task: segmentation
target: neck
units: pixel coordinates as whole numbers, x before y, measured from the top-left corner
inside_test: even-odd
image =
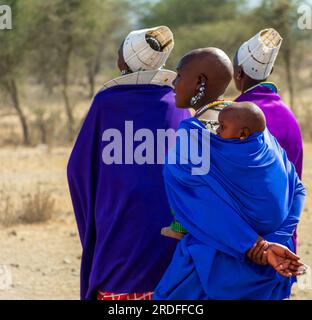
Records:
[[[266,80],[256,80],[249,78],[248,78],[243,82],[242,86],[242,90],[241,88],[242,93],[243,93],[254,86],[255,86],[261,83]]]
[[[207,97],[204,99],[203,99],[194,106],[191,107],[196,111],[198,110],[204,106],[205,106],[211,103],[216,101],[224,99],[223,98],[223,96],[217,96],[212,97]]]

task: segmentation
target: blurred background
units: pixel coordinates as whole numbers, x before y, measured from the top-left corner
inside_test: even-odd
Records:
[[[271,79],[277,83],[282,97],[296,115],[301,127],[304,140],[304,182],[308,190],[308,197],[299,230],[299,252],[304,262],[312,266],[312,228],[309,190],[312,183],[312,31],[298,29],[298,20],[302,14],[298,13],[298,8],[306,3],[312,9],[312,1],[282,0],[131,0],[0,0],[0,5],[9,5],[12,10],[12,30],[0,30],[0,243],[0,267],[4,265],[13,278],[10,287],[2,288],[0,275],[0,299],[79,299],[79,269],[81,250],[66,181],[66,164],[76,136],[90,105],[92,98],[105,82],[119,75],[116,65],[117,51],[124,38],[132,29],[168,25],[175,35],[175,48],[165,68],[174,70],[179,58],[190,50],[201,47],[214,46],[223,49],[232,58],[240,45],[263,28],[275,27],[284,39]],[[295,287],[292,299],[312,299],[312,282],[310,288],[302,289]],[[233,99],[239,94],[231,83],[226,97]]]

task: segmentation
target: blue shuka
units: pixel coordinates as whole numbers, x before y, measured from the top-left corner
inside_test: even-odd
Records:
[[[68,164],[68,181],[78,227],[83,249],[81,267],[81,299],[95,299],[97,290],[116,293],[141,293],[154,290],[171,259],[176,243],[173,239],[169,239],[160,235],[161,228],[171,222],[171,215],[165,192],[162,173],[163,164],[106,164],[102,161],[102,152],[109,142],[102,141],[102,135],[106,129],[117,129],[121,132],[123,141],[123,163],[125,147],[125,121],[133,121],[133,132],[146,127],[156,136],[157,129],[177,129],[181,120],[190,116],[188,110],[180,110],[175,107],[174,95],[171,87],[151,84],[142,85],[119,85],[105,90],[96,95],[76,142]],[[134,148],[141,143],[134,141]]]
[[[164,170],[165,184],[170,205],[174,211],[178,220],[189,232],[178,244],[172,261],[155,291],[154,299],[282,299],[289,297],[293,279],[279,276],[272,267],[256,265],[245,256],[246,251],[252,247],[259,235],[263,236],[266,240],[282,244],[293,250],[292,236],[299,219],[305,197],[305,191],[292,164],[288,160],[285,152],[267,129],[262,133],[255,133],[243,142],[238,139],[223,139],[209,132],[198,119],[191,118],[182,122],[180,127],[190,133],[191,128],[198,130],[199,144],[209,142],[205,137],[210,136],[210,171],[207,175],[191,175],[192,164],[190,160],[187,164],[171,164],[167,161]],[[176,152],[179,160],[180,142],[177,138],[177,147],[168,153]]]

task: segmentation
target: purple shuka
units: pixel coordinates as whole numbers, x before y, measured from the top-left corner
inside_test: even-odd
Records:
[[[77,139],[68,163],[68,181],[79,232],[83,248],[81,270],[81,299],[95,299],[97,291],[120,293],[138,293],[153,291],[170,262],[176,245],[176,240],[160,236],[161,228],[170,224],[172,219],[165,192],[162,174],[163,164],[105,164],[102,158],[103,149],[111,142],[102,141],[103,132],[108,129],[118,129],[122,135],[124,161],[125,121],[133,121],[133,132],[146,127],[156,136],[157,129],[177,129],[181,121],[191,116],[187,110],[180,110],[175,107],[174,94],[170,87],[151,84],[143,85],[120,85],[104,90],[96,95]],[[134,142],[134,149],[142,142]],[[156,143],[154,147],[156,158]]]
[[[288,159],[294,164],[297,173],[300,178],[302,177],[303,151],[302,139],[299,125],[293,113],[284,103],[281,98],[277,93],[276,87],[270,83],[263,83],[244,93],[235,100],[237,102],[249,101],[254,103],[259,106],[264,113],[266,118],[267,126],[269,130],[286,152]],[[296,247],[296,232],[293,237],[295,249]]]

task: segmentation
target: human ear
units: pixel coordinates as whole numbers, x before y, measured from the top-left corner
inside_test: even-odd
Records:
[[[243,78],[243,74],[244,74],[243,70],[241,66],[238,66],[237,69],[236,79],[239,80],[241,80]]]
[[[248,138],[251,134],[251,132],[249,128],[245,127],[246,128],[242,128],[240,132],[240,140],[244,140]]]
[[[200,74],[198,77],[197,88],[198,89],[201,87],[205,87],[207,82],[207,78],[204,74]]]

